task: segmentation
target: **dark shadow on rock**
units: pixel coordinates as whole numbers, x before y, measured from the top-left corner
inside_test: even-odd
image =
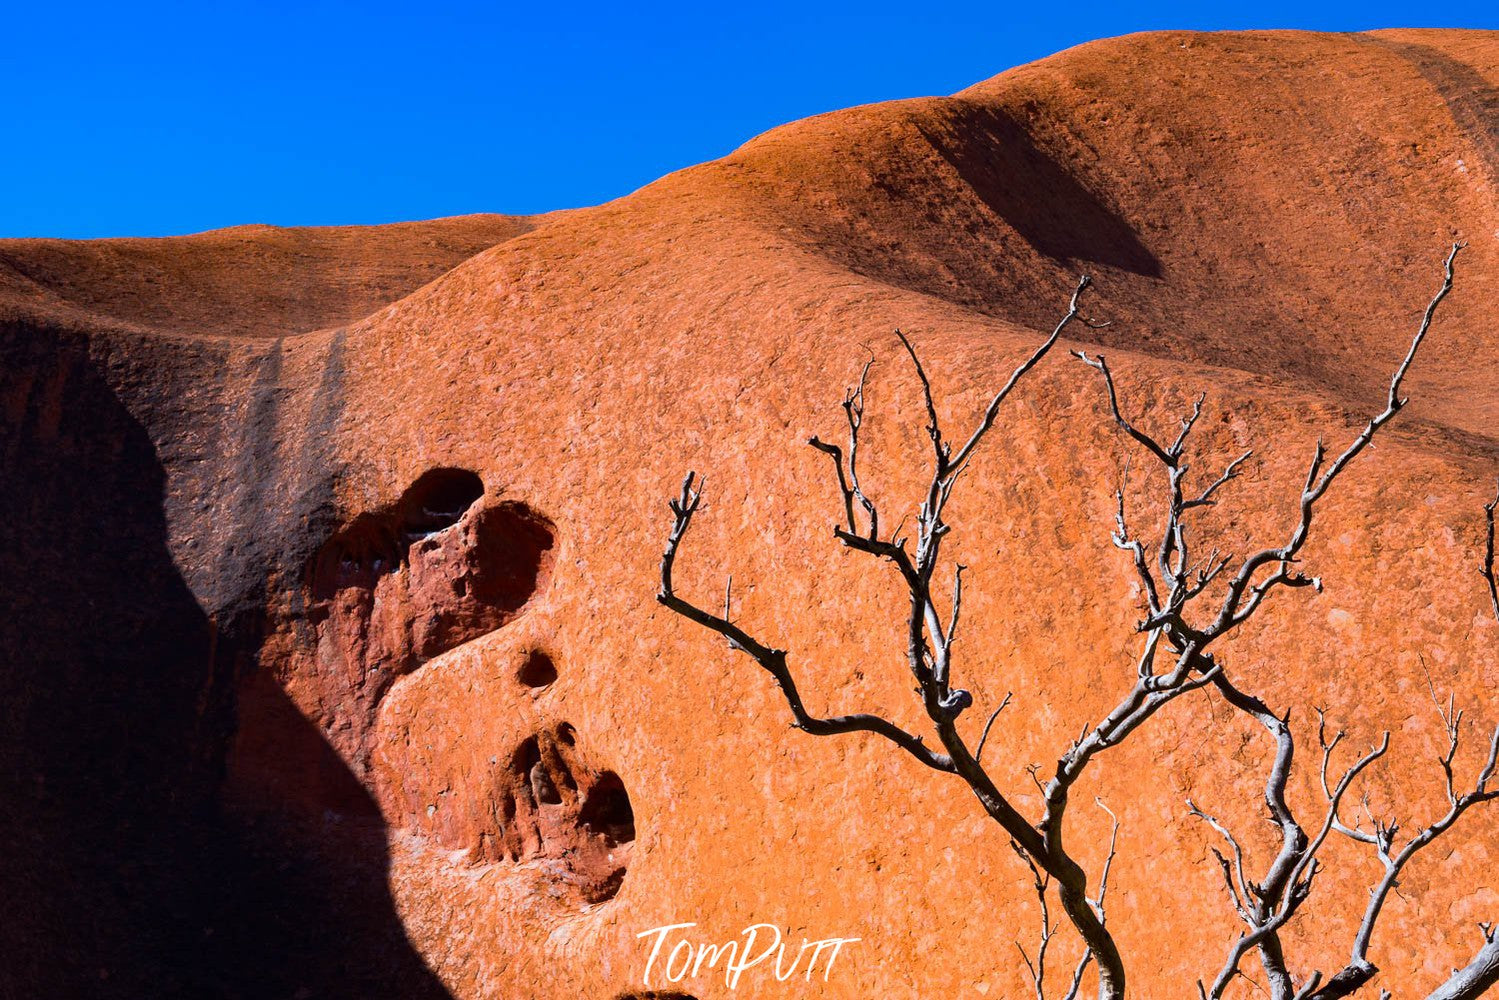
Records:
[[[0,898],[7,909],[0,927],[0,997],[391,997],[439,1000],[449,995],[408,943],[387,888],[388,856],[378,813],[351,775],[338,786],[359,807],[300,826],[221,808],[219,792],[234,716],[234,690],[254,659],[255,635],[218,633],[183,580],[169,550],[163,504],[164,471],[150,436],[111,388],[107,352],[71,332],[0,322],[0,739]],[[302,719],[307,744],[322,741],[314,727]],[[300,718],[288,704],[281,714],[293,727]]]
[[[1433,47],[1375,35],[1361,34],[1356,37],[1394,52],[1409,62],[1427,81],[1443,100],[1463,136],[1471,142],[1481,162],[1478,166],[1485,171],[1491,183],[1499,183],[1499,90],[1473,67]]]
[[[1131,225],[1036,145],[1026,127],[1001,110],[977,104],[961,104],[945,127],[921,126],[924,137],[953,168],[975,195],[1041,254],[1064,264],[1084,261],[1108,265],[1143,276],[1160,277],[1160,262],[1138,237]]]

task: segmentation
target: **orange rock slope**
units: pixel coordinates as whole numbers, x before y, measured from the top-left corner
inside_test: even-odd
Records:
[[[1459,767],[1470,776],[1499,709],[1499,632],[1477,577],[1481,516],[1499,459],[1499,341],[1490,316],[1499,276],[1499,34],[1404,30],[1360,35],[1159,33],[1091,43],[945,97],[861,107],[795,122],[611,204],[530,222],[480,218],[359,230],[236,230],[160,241],[0,242],[6,520],[4,657],[4,896],[25,918],[5,932],[0,981],[25,995],[139,994],[514,997],[1015,997],[1030,989],[1014,942],[1033,944],[1039,919],[1023,867],[965,789],[869,737],[809,738],[753,663],[653,601],[668,499],[687,468],[709,473],[709,499],[680,557],[679,586],[711,605],[732,572],[735,618],[789,651],[812,711],[876,710],[917,728],[921,714],[903,671],[899,580],[831,542],[836,489],[807,437],[841,433],[841,391],[871,356],[866,479],[890,512],[914,509],[923,444],[921,399],[891,333],[906,330],[932,370],[946,421],[960,427],[1060,315],[1078,273],[1094,276],[1091,312],[1112,322],[1065,346],[1106,349],[1132,413],[1163,428],[1203,389],[1202,470],[1252,446],[1257,458],[1202,529],[1232,550],[1285,532],[1314,438],[1341,445],[1376,408],[1456,238],[1470,245],[1407,389],[1415,402],[1331,496],[1305,556],[1326,590],[1286,594],[1222,655],[1311,741],[1311,706],[1323,706],[1360,746],[1390,728],[1395,751],[1368,779],[1371,806],[1415,823],[1439,809],[1439,725],[1426,685],[1455,690],[1473,729]],[[1011,399],[951,508],[953,555],[969,567],[959,681],[975,693],[966,732],[1012,691],[985,758],[1020,808],[1038,810],[1028,766],[1046,766],[1132,683],[1136,603],[1127,566],[1107,537],[1127,446],[1106,419],[1096,375],[1057,350]],[[1138,997],[1185,996],[1220,965],[1236,925],[1187,795],[1241,829],[1262,866],[1272,843],[1258,812],[1267,742],[1220,704],[1200,695],[1177,704],[1099,766],[1084,788],[1122,821],[1108,908]],[[1499,920],[1499,815],[1478,815],[1409,871],[1374,940],[1382,984],[1401,996],[1433,987],[1477,950],[1479,920]],[[792,941],[858,937],[809,982],[750,969],[731,990],[721,973],[644,984],[652,927],[691,922],[694,941],[729,942],[754,923],[777,924]],[[1342,967],[1375,864],[1340,844],[1288,943],[1297,972]],[[1080,808],[1072,841],[1096,872],[1108,817]],[[1292,799],[1310,811],[1317,779],[1305,749]]]

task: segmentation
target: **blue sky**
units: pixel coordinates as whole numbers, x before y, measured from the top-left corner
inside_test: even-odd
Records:
[[[166,235],[250,222],[297,224],[372,223],[483,211],[526,213],[598,203],[627,193],[672,170],[717,157],[770,127],[825,110],[900,97],[948,93],[1013,66],[1093,38],[1159,28],[1295,27],[1345,31],[1387,26],[1499,27],[1490,3],[1112,3],[720,3],[635,5],[551,2],[484,4],[240,4],[21,3],[5,0],[0,19],[0,80],[7,112],[0,122],[0,236]]]

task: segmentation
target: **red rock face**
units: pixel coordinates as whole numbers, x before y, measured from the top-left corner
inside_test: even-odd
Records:
[[[190,336],[212,335],[249,338],[272,338],[339,325],[355,320],[418,288],[476,252],[531,230],[547,217],[476,215],[375,227],[279,227],[247,225],[171,239],[7,240],[0,244],[0,284],[8,298],[101,327],[119,327]]]
[[[507,503],[476,509],[483,487],[477,475],[459,470],[434,470],[423,475],[390,511],[363,514],[325,543],[314,559],[307,591],[307,622],[315,632],[319,670],[348,681],[348,695],[336,699],[338,709],[350,709],[359,721],[338,718],[329,728],[353,731],[356,746],[368,727],[369,713],[395,679],[437,655],[505,625],[545,581],[553,539],[550,524],[520,503]]]
[[[372,729],[378,706],[394,682],[434,657],[506,625],[547,582],[554,543],[553,525],[525,505],[514,501],[485,503],[481,478],[467,470],[439,468],[423,473],[393,504],[357,515],[319,547],[308,566],[296,616],[286,625],[294,634],[293,656],[310,660],[281,667],[294,679],[299,674],[318,677],[315,706],[307,704],[334,748],[361,776],[367,772]],[[298,773],[314,775],[318,772],[289,763],[272,741],[250,755],[234,757],[235,780],[276,783],[289,791]],[[278,723],[242,709],[242,740],[265,742],[261,730],[279,730]],[[316,813],[335,804],[322,800],[320,779],[294,798]],[[246,680],[245,699],[254,702],[254,687],[265,683],[256,673]]]
[[[635,838],[634,816],[626,788],[617,773],[592,770],[581,755],[575,730],[564,722],[554,730],[543,730],[526,738],[508,754],[490,756],[488,766],[461,787],[425,788],[411,781],[402,782],[403,801],[392,804],[392,811],[401,817],[401,825],[430,834],[443,848],[464,850],[472,864],[507,863],[524,865],[537,876],[539,896],[572,904],[602,902],[616,895],[625,876]],[[407,761],[385,760],[388,766],[414,772]]]
[[[1319,704],[1362,745],[1388,727],[1401,754],[1369,777],[1370,806],[1426,817],[1442,805],[1427,684],[1456,689],[1475,727],[1499,722],[1499,631],[1472,570],[1495,467],[1499,177],[1489,113],[1499,86],[1499,44],[1485,31],[1354,35],[1164,33],[1090,44],[945,97],[877,105],[796,122],[612,204],[512,227],[468,221],[276,240],[313,240],[329,267],[251,269],[222,238],[119,245],[6,243],[0,267],[0,400],[11,517],[0,541],[14,613],[0,630],[6,731],[3,897],[39,911],[1,962],[0,994],[132,996],[161,981],[188,995],[250,994],[275,969],[270,995],[605,998],[799,995],[772,981],[644,983],[643,930],[691,920],[699,941],[726,941],[760,921],[808,938],[861,937],[817,990],[840,998],[1029,995],[1012,943],[1036,933],[1026,874],[966,791],[866,738],[814,739],[793,729],[774,685],[741,656],[653,601],[668,498],[688,467],[709,474],[708,500],[677,568],[684,593],[715,605],[733,574],[733,616],[786,649],[813,712],[878,711],[914,728],[922,718],[901,661],[900,585],[829,539],[837,492],[806,438],[838,432],[843,388],[871,352],[866,476],[888,511],[916,503],[923,452],[921,397],[890,333],[899,326],[923,351],[948,425],[964,425],[1058,317],[1080,270],[1093,275],[1101,327],[1064,346],[1107,351],[1133,417],[1159,431],[1207,389],[1194,471],[1255,447],[1256,459],[1200,526],[1203,540],[1240,553],[1285,531],[1312,441],[1344,442],[1378,405],[1454,236],[1472,244],[1408,387],[1412,405],[1321,511],[1305,560],[1327,588],[1279,601],[1221,655],[1301,727]],[[1107,534],[1125,449],[1106,417],[1095,375],[1056,351],[1010,400],[953,502],[951,552],[968,567],[958,678],[981,714],[1015,692],[984,758],[1027,815],[1037,806],[1028,774],[1109,708],[1132,679],[1138,596]],[[1136,997],[1179,996],[1219,961],[1236,928],[1189,796],[1241,831],[1258,859],[1274,848],[1259,814],[1266,741],[1209,699],[1186,699],[1100,766],[1079,800],[1103,799],[1124,824],[1108,897]],[[1473,953],[1476,921],[1499,919],[1499,819],[1478,816],[1408,878],[1375,939],[1385,987],[1416,996]],[[1345,957],[1372,865],[1346,844],[1328,855],[1314,915],[1287,935],[1300,974]],[[126,249],[184,276],[154,299],[126,278]],[[1107,816],[1081,808],[1073,837],[1096,872]],[[1303,811],[1317,803],[1316,773],[1300,769],[1289,794]]]

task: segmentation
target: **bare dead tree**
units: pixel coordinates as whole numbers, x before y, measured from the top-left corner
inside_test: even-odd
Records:
[[[973,702],[971,692],[953,684],[953,658],[961,611],[964,566],[953,564],[950,602],[940,605],[932,586],[949,526],[943,515],[956,483],[994,423],[1001,404],[1074,323],[1098,326],[1081,316],[1080,301],[1090,280],[1081,278],[1065,314],[1049,337],[1016,368],[961,444],[943,435],[928,374],[908,337],[896,331],[921,385],[931,456],[926,488],[910,538],[900,526],[882,533],[879,505],[863,488],[858,463],[869,364],[843,401],[848,433],[847,449],[814,437],[809,444],[831,458],[842,514],[832,533],[843,546],[892,564],[910,600],[904,628],[907,664],[942,751],[882,716],[866,712],[818,718],[806,709],[783,650],[761,641],[731,620],[728,600],[720,616],[679,596],[672,575],[678,551],[702,499],[702,481],[689,471],[670,507],[674,518],[661,563],[660,603],[721,636],[773,675],[791,711],[795,727],[816,735],[868,732],[886,738],[925,766],[961,778],[1030,869],[1041,906],[1042,932],[1035,958],[1021,948],[1038,1000],[1045,1000],[1045,957],[1055,929],[1048,903],[1051,887],[1085,948],[1065,1000],[1076,998],[1087,967],[1096,966],[1099,1000],[1123,1000],[1126,988],[1125,965],[1105,915],[1104,896],[1118,832],[1116,821],[1096,894],[1090,894],[1090,878],[1064,837],[1071,794],[1089,767],[1180,696],[1207,688],[1265,725],[1281,742],[1265,801],[1283,831],[1284,846],[1266,879],[1252,885],[1245,874],[1243,852],[1221,824],[1209,818],[1229,839],[1234,860],[1222,862],[1239,914],[1251,928],[1238,938],[1224,973],[1202,995],[1219,998],[1247,952],[1258,950],[1280,1000],[1298,997],[1284,963],[1278,933],[1309,894],[1318,849],[1338,824],[1337,805],[1359,773],[1386,751],[1382,746],[1358,761],[1329,789],[1330,809],[1315,838],[1307,838],[1283,800],[1294,748],[1287,720],[1232,683],[1211,647],[1246,623],[1278,588],[1321,587],[1297,568],[1318,504],[1343,472],[1407,403],[1400,390],[1440,304],[1452,287],[1456,244],[1446,261],[1445,276],[1390,384],[1386,407],[1331,461],[1319,440],[1303,485],[1294,528],[1283,540],[1239,560],[1215,550],[1196,558],[1187,524],[1194,511],[1217,504],[1217,493],[1238,477],[1251,452],[1236,457],[1205,485],[1188,487],[1186,448],[1205,404],[1200,396],[1170,441],[1149,434],[1125,416],[1106,358],[1073,353],[1101,374],[1112,419],[1166,473],[1167,495],[1160,537],[1149,544],[1131,530],[1124,485],[1117,492],[1113,543],[1129,556],[1145,602],[1133,682],[1112,710],[1065,748],[1046,782],[1032,776],[1043,796],[1040,817],[1026,819],[981,763],[982,748],[1009,696],[991,714],[973,751],[956,723]],[[1205,601],[1219,580],[1222,596]]]
[[[1379,825],[1367,833],[1346,827],[1338,820],[1338,806],[1359,774],[1389,751],[1388,735],[1333,782],[1329,777],[1332,753],[1344,734],[1325,740],[1325,725],[1319,728],[1326,813],[1310,835],[1291,810],[1286,795],[1295,757],[1295,738],[1288,713],[1274,712],[1258,697],[1242,689],[1207,652],[1208,646],[1247,622],[1275,587],[1321,587],[1321,581],[1297,570],[1299,554],[1308,539],[1317,505],[1337,478],[1407,403],[1401,388],[1440,303],[1452,288],[1454,260],[1462,247],[1455,244],[1445,263],[1443,284],[1429,304],[1402,363],[1391,378],[1384,410],[1372,418],[1351,444],[1329,463],[1321,441],[1315,447],[1301,494],[1298,520],[1284,544],[1265,548],[1241,562],[1227,584],[1225,596],[1202,615],[1194,613],[1203,596],[1232,560],[1213,550],[1200,560],[1193,558],[1186,520],[1194,509],[1215,504],[1214,493],[1233,479],[1249,453],[1238,456],[1196,497],[1183,489],[1185,444],[1203,409],[1200,396],[1170,445],[1145,432],[1123,415],[1115,383],[1105,359],[1074,353],[1102,375],[1111,414],[1119,427],[1166,472],[1165,514],[1157,542],[1148,546],[1130,531],[1124,486],[1117,493],[1115,544],[1130,554],[1147,605],[1139,628],[1145,635],[1146,666],[1163,640],[1180,665],[1189,657],[1192,675],[1207,678],[1224,701],[1262,726],[1275,742],[1275,752],[1263,795],[1271,823],[1281,831],[1281,849],[1258,881],[1246,877],[1244,852],[1238,840],[1214,817],[1188,802],[1191,813],[1209,823],[1225,840],[1228,853],[1215,852],[1232,905],[1247,929],[1234,941],[1224,965],[1210,985],[1198,983],[1204,1000],[1218,1000],[1237,976],[1246,954],[1257,950],[1272,1000],[1330,1000],[1351,995],[1370,981],[1378,970],[1367,956],[1373,928],[1402,867],[1469,808],[1496,796],[1486,788],[1493,765],[1486,768],[1474,790],[1461,797],[1453,792],[1451,766],[1460,739],[1449,724],[1450,751],[1443,761],[1451,810],[1445,818],[1410,839],[1405,848],[1392,856],[1394,825]],[[1300,910],[1321,867],[1317,855],[1333,832],[1369,841],[1386,865],[1386,876],[1375,888],[1348,965],[1324,984],[1318,972],[1298,986],[1287,967],[1280,931]],[[1484,573],[1491,574],[1491,559],[1485,559]]]

